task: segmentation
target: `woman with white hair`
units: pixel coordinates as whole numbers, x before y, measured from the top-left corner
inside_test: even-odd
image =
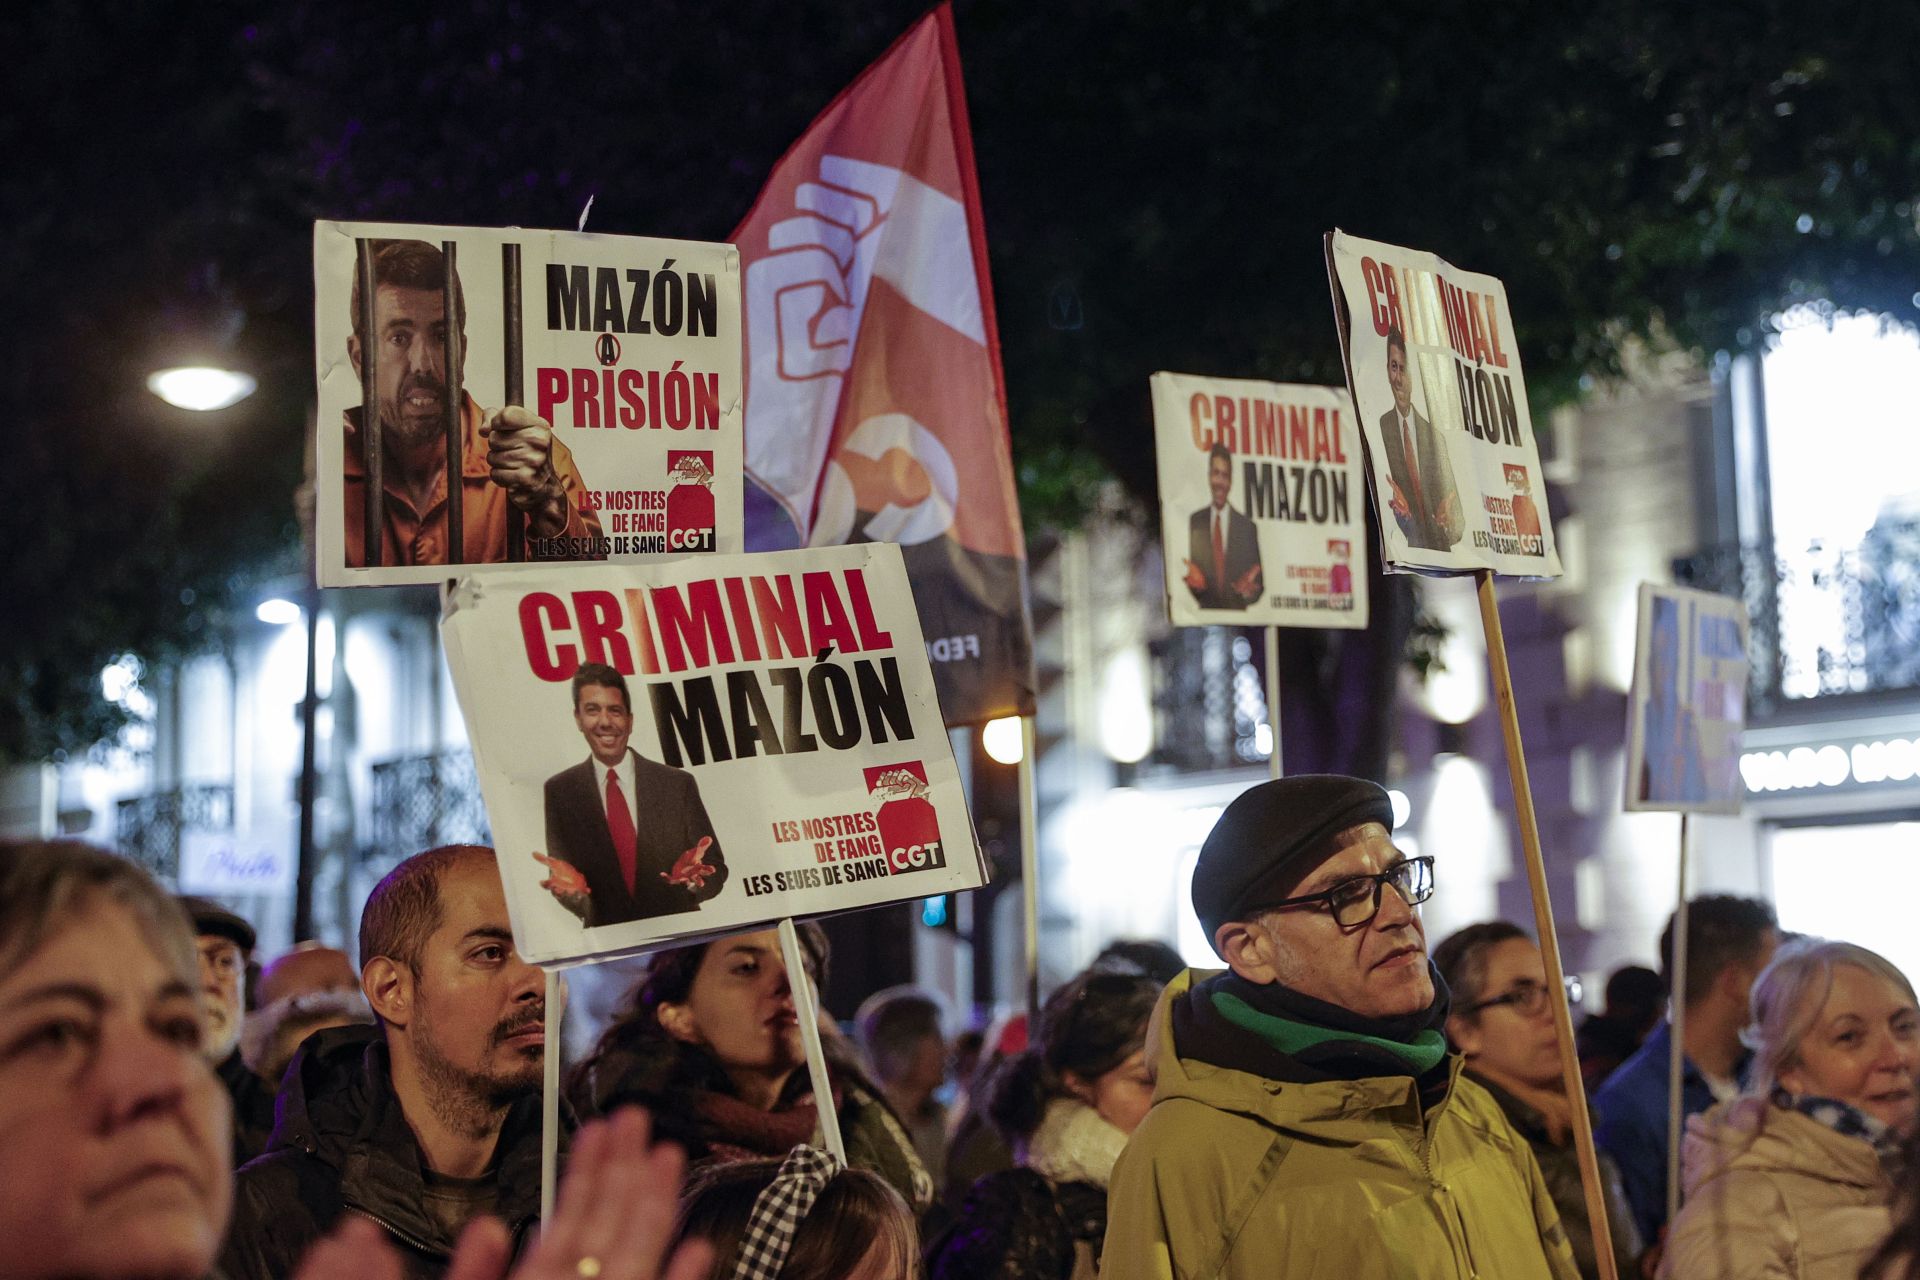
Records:
[[[1920,1008],[1910,981],[1882,956],[1849,943],[1812,940],[1783,947],[1753,986],[1748,1039],[1755,1055],[1747,1093],[1690,1120],[1683,1150],[1684,1203],[1672,1227],[1660,1271],[1661,1277],[1820,1280],[1853,1280],[1887,1233],[1901,1140],[1914,1131],[1917,1107],[1916,1072],[1920,1070]]]

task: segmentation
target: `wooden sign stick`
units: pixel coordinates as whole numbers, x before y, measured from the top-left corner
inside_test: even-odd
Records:
[[[1512,682],[1491,569],[1475,571],[1478,597],[1531,894],[1539,946],[1546,968],[1547,986],[1559,1043],[1564,1088],[1570,1103],[1575,1144],[1599,1273],[1603,1280],[1618,1280],[1604,1191],[1577,1050],[1526,763],[1523,751]]]

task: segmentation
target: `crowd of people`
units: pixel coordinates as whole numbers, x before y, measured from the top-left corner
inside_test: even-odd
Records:
[[[459,845],[409,857],[373,890],[359,923],[358,958],[311,943],[259,964],[251,925],[215,902],[171,896],[132,861],[63,841],[0,848],[0,1277],[543,1280],[951,1280],[1234,1277],[1571,1277],[1599,1275],[1600,1228],[1587,1208],[1545,959],[1524,927],[1486,920],[1429,945],[1418,909],[1439,883],[1434,861],[1395,848],[1388,794],[1370,782],[1317,775],[1255,785],[1226,808],[1199,853],[1191,897],[1221,966],[1191,969],[1163,943],[1118,942],[1052,993],[1030,1026],[1022,1015],[950,1040],[952,1016],[938,994],[907,986],[878,991],[843,1026],[822,1010],[826,1096],[805,1065],[802,1018],[776,934],[751,932],[657,952],[590,1050],[565,1070],[558,1198],[543,1221],[541,1087],[547,1053],[544,975],[517,955],[493,852]],[[1766,902],[1707,895],[1685,913],[1686,978],[1666,1016],[1675,926],[1660,938],[1660,969],[1623,968],[1578,1030],[1612,1253],[1626,1277],[1920,1280],[1920,1007],[1909,979],[1880,955],[1845,942],[1783,936]],[[1669,1064],[1677,1026],[1685,1129],[1678,1197],[1669,1188]],[[825,933],[800,925],[801,955],[816,988],[831,964]],[[827,1117],[837,1119],[845,1160],[825,1149]]]

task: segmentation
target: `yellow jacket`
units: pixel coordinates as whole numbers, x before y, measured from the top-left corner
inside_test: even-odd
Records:
[[[1449,1096],[1424,1114],[1410,1077],[1384,1077],[1303,1084],[1283,1083],[1177,1056],[1168,1009],[1197,976],[1190,970],[1168,986],[1148,1034],[1149,1056],[1158,1070],[1153,1107],[1114,1168],[1102,1280],[1469,1280],[1578,1280],[1571,1252],[1532,1152],[1485,1090],[1460,1076],[1456,1057]]]

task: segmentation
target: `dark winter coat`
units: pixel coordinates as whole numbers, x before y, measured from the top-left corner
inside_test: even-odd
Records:
[[[1022,1167],[990,1175],[975,1182],[950,1226],[927,1246],[925,1257],[928,1280],[1092,1280],[1097,1271],[1107,1227],[1107,1182],[1127,1137],[1089,1107],[1072,1099],[1056,1099],[1049,1105],[1037,1131],[1027,1141]]]
[[[650,1112],[656,1137],[682,1145],[692,1164],[785,1154],[794,1142],[809,1141],[815,1124],[810,1077],[804,1068],[792,1074],[772,1112],[759,1112],[732,1098],[734,1087],[719,1063],[702,1049],[657,1035],[615,1033],[579,1066],[569,1082],[568,1101],[581,1121],[608,1114],[622,1105],[639,1105]],[[830,1038],[824,1043],[849,1165],[876,1173],[889,1183],[918,1215],[932,1204],[933,1183],[903,1125],[855,1063],[843,1040]]]
[[[245,1064],[238,1048],[214,1069],[231,1098],[233,1110],[233,1163],[236,1170],[266,1151],[275,1121],[275,1091]]]
[[[379,1028],[360,1025],[323,1030],[304,1042],[291,1064],[281,1090],[278,1118],[266,1153],[237,1174],[233,1220],[219,1269],[230,1280],[275,1280],[292,1275],[309,1247],[333,1228],[344,1212],[360,1213],[381,1225],[402,1253],[408,1277],[437,1277],[444,1273],[453,1245],[424,1207],[422,1155],[393,1088],[386,1042]],[[540,1191],[540,1100],[536,1093],[516,1103],[506,1119],[496,1153],[497,1207],[514,1237],[516,1253],[537,1223]]]

